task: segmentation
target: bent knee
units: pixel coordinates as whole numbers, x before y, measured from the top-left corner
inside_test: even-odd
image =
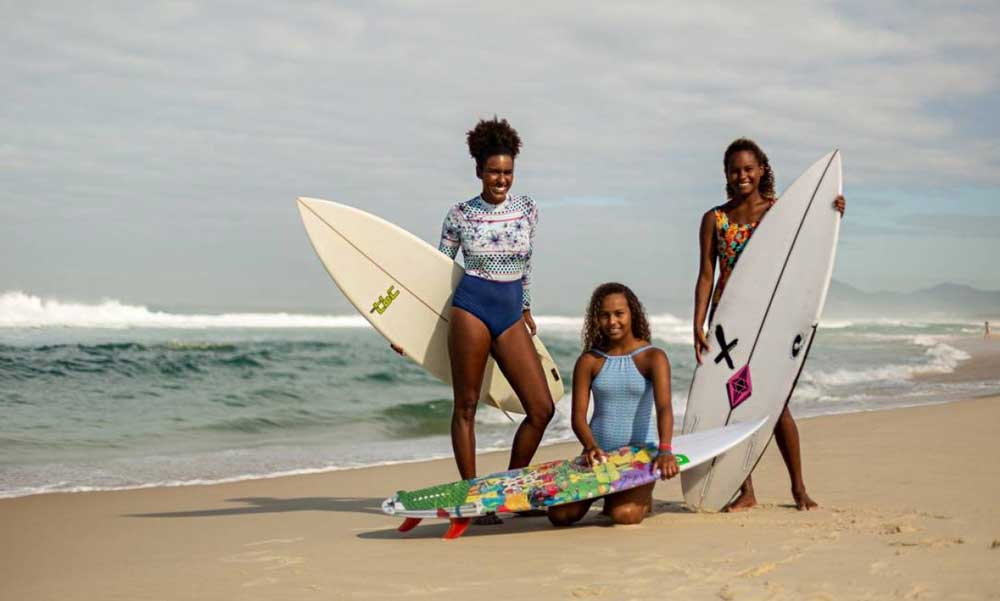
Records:
[[[586,509],[582,510],[576,507],[570,506],[550,507],[546,515],[552,525],[558,527],[564,527],[572,525],[581,519],[586,513]]]
[[[554,404],[550,401],[547,400],[540,408],[533,409],[527,414],[526,419],[530,421],[533,425],[543,428],[547,427],[554,417],[555,413]]]
[[[632,525],[641,523],[647,512],[645,506],[635,505],[628,505],[626,506],[618,506],[611,509],[610,516],[615,524],[626,525]]]

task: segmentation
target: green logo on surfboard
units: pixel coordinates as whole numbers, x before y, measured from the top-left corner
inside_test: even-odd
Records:
[[[388,309],[391,304],[400,294],[400,292],[394,289],[394,286],[390,285],[387,290],[384,296],[380,295],[377,300],[373,303],[372,308],[369,313],[373,313],[376,312],[381,315]]]
[[[676,454],[675,459],[679,467],[680,466],[689,463],[689,459],[686,455],[680,454]]]

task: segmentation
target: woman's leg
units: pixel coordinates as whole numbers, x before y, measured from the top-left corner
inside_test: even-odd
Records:
[[[471,313],[453,306],[450,313],[450,325],[448,339],[448,347],[452,372],[454,404],[451,426],[452,445],[459,472],[462,479],[474,478],[476,474],[476,449],[474,421],[486,364],[490,349],[491,337],[486,325]]]
[[[655,483],[649,484],[611,495],[605,498],[605,506],[607,513],[615,523],[624,525],[640,523],[647,513],[651,513],[652,503],[652,493]]]
[[[529,464],[540,443],[543,434],[554,414],[554,405],[541,364],[536,354],[534,345],[523,321],[519,319],[516,323],[503,332],[493,343],[493,353],[498,365],[524,407],[526,415],[515,435],[509,465],[510,469],[524,467]]]
[[[810,498],[806,491],[802,474],[800,445],[798,432],[796,424],[787,406],[786,405],[779,419],[775,432],[775,438],[789,473],[791,481],[793,498],[799,510],[808,510],[818,507],[817,503]]]
[[[559,527],[569,526],[585,517],[594,500],[585,500],[548,508],[547,517],[554,526]]]
[[[724,509],[725,512],[735,512],[747,510],[757,505],[752,480],[752,476],[748,476],[741,486],[739,496]]]

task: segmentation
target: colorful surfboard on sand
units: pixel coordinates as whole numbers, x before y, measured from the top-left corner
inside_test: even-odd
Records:
[[[519,469],[505,471],[474,479],[448,483],[414,491],[401,491],[382,503],[384,513],[407,518],[398,530],[405,532],[415,527],[424,518],[450,519],[452,524],[444,538],[457,538],[465,531],[471,518],[489,513],[501,514],[540,509],[600,497],[655,482],[660,474],[653,469],[652,463],[657,454],[656,446],[629,446],[610,452],[607,463],[588,468],[582,457],[547,462]],[[721,428],[675,437],[673,443],[678,464],[682,471],[710,460],[754,434],[767,420],[763,419],[754,422],[740,423]]]

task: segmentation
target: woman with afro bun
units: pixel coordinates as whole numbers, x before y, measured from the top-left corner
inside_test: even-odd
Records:
[[[572,398],[572,427],[583,447],[584,460],[590,465],[606,461],[608,450],[616,450],[623,446],[659,444],[659,453],[653,462],[662,479],[672,478],[680,472],[671,448],[673,426],[670,365],[666,353],[650,344],[651,332],[643,306],[631,289],[621,283],[606,283],[597,287],[593,293],[584,319],[583,350],[574,367]],[[604,512],[617,524],[637,524],[651,511],[653,483],[604,496]],[[595,499],[585,499],[576,502],[549,508],[548,517],[554,526],[568,526],[583,518]],[[591,396],[594,403],[593,417],[587,419]]]
[[[465,273],[453,296],[448,343],[453,378],[454,404],[451,427],[452,444],[458,469],[463,480],[476,477],[476,466],[474,420],[488,356],[493,356],[524,407],[526,416],[515,433],[509,468],[520,468],[529,464],[554,413],[554,404],[531,337],[537,332],[531,313],[530,283],[532,250],[538,216],[535,201],[527,195],[511,195],[516,158],[522,145],[519,136],[506,120],[495,118],[481,121],[467,134],[468,149],[475,162],[475,175],[481,182],[481,191],[471,199],[452,205],[444,219],[439,249],[453,260],[462,249]]]
[[[739,257],[759,223],[776,201],[774,175],[767,156],[755,142],[746,138],[739,138],[731,143],[724,153],[724,170],[728,202],[710,209],[703,216],[700,227],[700,268],[695,290],[694,331],[694,346],[697,363],[702,363],[702,355],[710,350],[704,327],[706,318],[710,321]],[[792,494],[798,510],[809,510],[818,506],[807,494],[802,475],[800,446],[797,426],[786,405],[775,428],[775,437],[789,473],[792,484]],[[751,479],[749,475],[741,488],[740,496],[727,507],[727,511],[739,511],[749,509],[757,504]],[[837,196],[833,206],[843,215],[845,208],[844,196]],[[717,261],[720,275],[713,286]]]

